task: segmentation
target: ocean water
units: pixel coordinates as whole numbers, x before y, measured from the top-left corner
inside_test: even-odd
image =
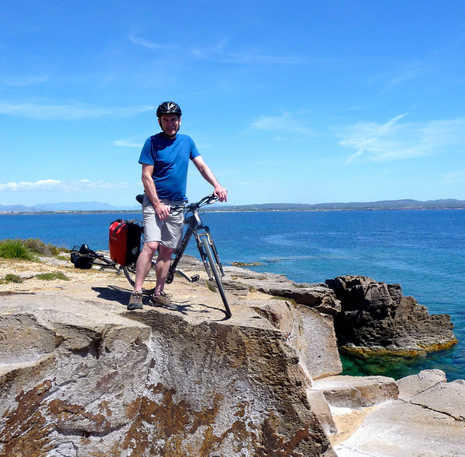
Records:
[[[465,378],[465,212],[458,210],[439,210],[435,211],[342,211],[320,212],[214,212],[204,213],[203,220],[210,226],[223,262],[228,264],[234,261],[261,262],[254,270],[284,274],[294,281],[305,282],[319,282],[344,274],[362,274],[379,281],[401,284],[404,295],[412,295],[432,313],[447,313],[451,316],[459,343],[453,348],[420,358],[407,359],[391,358],[373,358],[366,360],[343,358],[345,373],[356,374],[379,374],[400,377],[428,368],[438,368],[445,371],[449,380]],[[107,214],[94,214],[0,215],[0,238],[39,238],[46,242],[70,248],[85,242],[94,249],[106,249],[108,245],[108,225],[115,219],[122,216],[127,219],[141,219],[139,214]],[[195,255],[195,247],[191,245],[187,253]]]

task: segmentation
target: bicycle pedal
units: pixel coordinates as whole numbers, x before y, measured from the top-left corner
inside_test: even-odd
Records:
[[[197,282],[200,278],[200,276],[198,275],[193,275],[191,278],[191,282]]]

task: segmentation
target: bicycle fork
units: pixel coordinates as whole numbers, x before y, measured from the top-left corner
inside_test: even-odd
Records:
[[[202,238],[206,238],[208,244],[214,256],[214,259],[220,271],[222,278],[224,275],[223,266],[222,266],[216,246],[210,234],[209,228],[206,226],[202,228],[206,231],[198,233],[194,231],[194,234],[200,255],[206,271],[210,280],[214,279],[208,260],[207,254],[204,249],[201,240]]]

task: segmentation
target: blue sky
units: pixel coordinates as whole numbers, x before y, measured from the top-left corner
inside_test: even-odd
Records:
[[[101,201],[121,207],[133,205],[133,196],[141,190],[138,156],[144,140],[158,130],[153,110],[162,100],[177,100],[184,112],[181,132],[192,136],[201,154],[230,194],[231,204],[278,202],[308,203],[412,198],[422,200],[441,198],[465,198],[465,1],[292,1],[104,1],[3,1],[0,11],[0,204],[26,204],[71,201]],[[188,187],[189,199],[196,200],[211,190],[192,166]]]

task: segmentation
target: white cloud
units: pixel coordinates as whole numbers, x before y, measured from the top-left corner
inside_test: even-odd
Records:
[[[2,80],[3,84],[14,87],[23,87],[40,84],[48,81],[49,77],[46,75],[35,75],[37,76],[16,77],[6,78]]]
[[[135,35],[129,35],[129,40],[134,44],[150,49],[173,49],[178,47],[176,45],[168,44],[170,45],[164,44],[156,43],[146,39],[134,36]]]
[[[382,124],[371,122],[360,122],[345,128],[341,135],[342,138],[339,145],[356,151],[347,158],[348,163],[363,156],[370,160],[377,161],[384,161],[405,159],[430,155],[439,152],[448,146],[463,144],[465,140],[465,118],[461,119],[432,121],[423,123],[401,122],[408,114],[401,114]]]
[[[240,52],[228,51],[227,46],[229,41],[225,38],[218,41],[218,43],[208,46],[186,48],[186,56],[200,60],[207,60],[213,62],[229,64],[272,64],[276,65],[299,64],[304,64],[308,61],[301,57],[263,54],[255,51],[245,50]],[[152,50],[169,49],[179,49],[180,46],[172,44],[163,44],[155,42],[133,35],[129,35],[129,39],[132,43]]]
[[[65,181],[50,179],[45,179],[32,182],[24,181],[16,182],[0,183],[0,191],[12,191],[16,192],[23,191],[31,191],[35,190],[73,192],[91,189],[103,189],[124,188],[128,187],[127,183],[119,183],[100,181],[92,181],[88,179],[82,179],[75,181]]]
[[[48,179],[43,180],[39,180],[34,182],[20,181],[22,182],[11,182],[3,184],[0,183],[0,191],[6,191],[4,190],[14,191],[35,190],[33,189],[40,190],[54,190],[62,182],[58,180]]]
[[[285,113],[279,116],[262,116],[252,123],[252,127],[257,130],[270,131],[277,133],[279,132],[306,135],[314,135],[314,131],[310,127],[306,126],[303,122],[296,119],[289,113]]]
[[[131,140],[119,139],[120,140],[115,140],[113,141],[113,145],[119,147],[138,148],[142,148],[143,144],[135,142]]]
[[[425,65],[420,62],[413,62],[408,64],[403,68],[394,76],[390,79],[386,85],[385,90],[390,89],[396,86],[401,85],[406,82],[416,79],[422,75],[425,71]]]
[[[0,114],[43,120],[73,120],[97,118],[109,116],[120,117],[127,117],[142,113],[154,109],[150,106],[107,107],[92,106],[81,104],[73,104],[53,105],[30,103],[21,103],[17,104],[0,102]]]

